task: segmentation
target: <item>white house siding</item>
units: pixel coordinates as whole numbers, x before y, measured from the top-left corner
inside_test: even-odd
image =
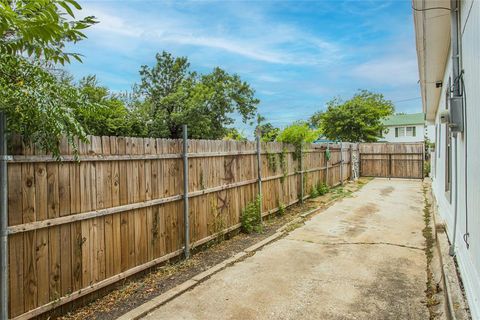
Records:
[[[427,125],[425,128],[424,134],[432,143],[435,139],[435,126],[431,125]]]
[[[435,120],[436,132],[436,147],[433,172],[433,188],[439,211],[447,225],[447,232],[451,242],[453,238],[454,212],[455,201],[454,196],[455,181],[457,177],[458,191],[458,213],[456,243],[456,253],[459,267],[473,319],[480,319],[480,161],[480,92],[479,88],[480,80],[480,1],[461,1],[462,53],[462,64],[461,69],[465,70],[464,77],[466,100],[466,129],[464,133],[457,136],[457,150],[455,150],[455,143],[452,143],[452,186],[451,195],[445,192],[446,158],[446,147],[445,124],[440,124],[439,118],[440,112],[445,110],[446,91],[451,71],[451,53],[447,64],[446,73],[443,80],[444,85]],[[468,231],[470,235],[468,239],[469,249],[463,238],[467,231],[467,207],[468,209]],[[455,171],[455,152],[458,160],[457,175]],[[467,160],[467,171],[465,171],[465,164]],[[464,155],[467,147],[468,156]]]
[[[393,142],[423,142],[424,140],[424,126],[423,124],[421,125],[415,125],[416,128],[416,135],[415,137],[411,136],[407,136],[395,137],[395,128],[399,126],[389,126],[387,132],[383,138],[382,141]],[[400,127],[409,127],[414,126],[414,125],[403,125]]]

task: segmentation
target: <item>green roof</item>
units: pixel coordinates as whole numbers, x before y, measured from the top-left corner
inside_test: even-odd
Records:
[[[398,126],[405,125],[424,124],[425,122],[425,117],[424,113],[417,113],[413,114],[405,114],[393,115],[383,120],[383,124],[387,126]]]

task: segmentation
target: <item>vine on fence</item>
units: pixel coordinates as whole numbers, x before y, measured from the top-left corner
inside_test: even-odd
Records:
[[[213,218],[213,222],[211,225],[210,230],[210,234],[215,234],[220,232],[226,229],[227,224],[226,221],[225,216],[222,212],[224,208],[225,207],[220,207],[219,211],[219,207],[215,204],[213,200],[212,200],[210,205],[212,213]],[[215,238],[214,242],[217,243],[221,242],[224,240],[225,236],[226,235],[222,234]]]
[[[271,153],[267,150],[266,149],[266,154],[267,158],[268,166],[275,174],[277,170],[277,158],[275,153]]]
[[[282,172],[283,175],[280,178],[280,182],[283,184],[288,173],[287,169],[285,155],[286,157],[287,149],[284,147],[279,155],[279,160],[280,168]]]

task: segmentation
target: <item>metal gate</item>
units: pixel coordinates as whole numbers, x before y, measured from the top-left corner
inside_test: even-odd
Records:
[[[424,175],[424,143],[361,143],[359,146],[360,153],[359,164],[361,176],[397,178],[412,178],[423,179]]]

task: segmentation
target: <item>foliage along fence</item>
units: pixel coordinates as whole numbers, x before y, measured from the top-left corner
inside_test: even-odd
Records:
[[[423,179],[424,175],[424,149],[424,143],[421,142],[417,143],[359,143],[360,158],[359,163],[361,176],[383,177],[396,178],[414,178]]]
[[[10,159],[8,165],[8,177],[10,317],[16,319],[28,319],[86,295],[183,253],[184,244],[182,140],[90,136],[90,143],[79,143],[79,157],[77,162],[65,140],[61,144],[62,163],[39,151],[14,142],[10,147]],[[256,143],[251,142],[188,140],[188,188],[191,247],[195,247],[240,227],[241,210],[258,194],[258,175]],[[300,163],[294,147],[280,143],[261,143],[262,215],[277,212],[279,205],[290,205],[298,202],[302,192],[301,181],[304,181],[304,195],[308,194],[315,184],[324,182],[331,186],[350,178],[352,153],[357,151],[357,144],[344,144],[340,152],[340,145],[330,145],[331,157],[328,162],[325,155],[326,144],[307,145]]]

